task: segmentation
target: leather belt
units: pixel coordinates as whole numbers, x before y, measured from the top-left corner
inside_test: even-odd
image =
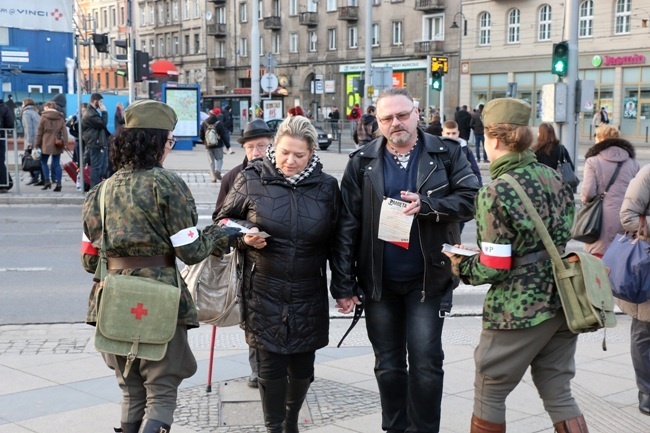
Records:
[[[541,261],[551,259],[550,255],[546,249],[536,252],[530,253],[520,257],[513,257],[513,267],[519,267],[524,266],[535,263]],[[564,247],[557,247],[558,252],[560,255],[564,254]]]
[[[175,267],[175,255],[157,255],[157,256],[109,257],[107,259],[107,268],[110,270],[114,270],[138,268],[170,267]]]

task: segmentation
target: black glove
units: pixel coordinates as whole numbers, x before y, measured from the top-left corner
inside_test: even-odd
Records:
[[[243,236],[243,234],[240,230],[239,228],[228,227],[224,227],[223,230],[228,237],[228,245],[232,247],[235,243],[237,239]]]

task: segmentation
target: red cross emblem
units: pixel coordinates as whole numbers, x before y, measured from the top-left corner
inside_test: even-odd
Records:
[[[63,14],[56,8],[51,14],[52,17],[57,21],[63,17]]]
[[[193,231],[189,231],[188,234],[189,237],[192,238],[193,238],[195,234],[194,233]]]
[[[141,320],[143,316],[148,315],[148,310],[144,308],[142,303],[138,303],[136,307],[131,308],[131,313],[134,314],[136,320]]]

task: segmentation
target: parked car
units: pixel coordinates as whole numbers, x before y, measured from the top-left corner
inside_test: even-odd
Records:
[[[332,134],[324,131],[320,126],[314,125],[315,128],[318,134],[318,145],[320,150],[327,150],[332,143]],[[274,132],[276,132],[280,124],[285,119],[273,119],[266,122],[270,129]]]

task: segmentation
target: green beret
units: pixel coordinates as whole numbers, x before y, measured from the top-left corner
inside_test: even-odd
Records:
[[[138,100],[127,107],[125,111],[125,128],[132,128],[159,129],[173,131],[177,122],[177,116],[173,109],[165,103],[153,100]]]
[[[482,118],[485,125],[501,123],[528,126],[531,113],[531,105],[522,100],[513,98],[499,98],[489,101],[484,107],[482,113]]]

